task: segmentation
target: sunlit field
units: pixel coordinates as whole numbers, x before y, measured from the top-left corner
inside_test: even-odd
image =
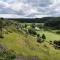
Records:
[[[56,32],[47,31],[41,30],[36,32],[40,33],[40,35],[45,34],[46,36],[46,40],[49,41],[60,40],[60,35],[55,33]]]

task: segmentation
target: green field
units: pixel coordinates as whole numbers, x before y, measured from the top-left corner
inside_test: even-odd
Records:
[[[46,40],[49,41],[60,40],[60,35],[55,33],[56,32],[45,31],[43,30],[39,30],[41,31],[37,31],[40,35],[45,34],[46,36]]]
[[[0,40],[0,44],[3,44],[6,48],[14,50],[17,54],[18,55],[26,56],[30,56],[34,57],[34,56],[39,58],[41,60],[60,60],[60,51],[55,49],[54,48],[53,46],[46,42],[40,44],[39,42],[38,44],[36,38],[30,35],[29,36],[28,34],[26,39],[26,35],[21,33],[13,32],[14,33],[5,34],[5,38],[1,39]],[[47,31],[40,30],[42,31],[38,31],[38,33],[43,34],[44,33],[45,34],[47,39],[46,38],[47,41],[52,40],[59,40],[60,39],[60,35],[58,35],[54,33]]]

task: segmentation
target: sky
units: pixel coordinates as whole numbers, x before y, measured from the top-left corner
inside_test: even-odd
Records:
[[[26,18],[24,17],[33,18],[37,18],[38,16],[38,18],[50,16],[60,16],[60,0],[0,0],[0,17],[8,18],[6,17],[11,18]]]

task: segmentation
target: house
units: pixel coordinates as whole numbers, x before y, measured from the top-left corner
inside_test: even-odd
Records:
[[[35,27],[36,30],[40,30],[40,28],[39,27]]]

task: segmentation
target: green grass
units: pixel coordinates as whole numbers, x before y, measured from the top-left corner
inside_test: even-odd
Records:
[[[39,33],[42,37],[42,34],[45,34],[46,35],[46,41],[45,42],[41,43],[39,43],[37,42],[37,38],[27,34],[24,34],[20,32],[16,32],[16,26],[13,24],[17,23],[18,25],[18,22],[12,21],[14,23],[11,25],[7,26],[7,28],[5,32],[5,33],[8,32],[7,34],[4,34],[4,38],[1,39],[0,37],[0,44],[1,44],[6,48],[11,49],[15,51],[17,56],[19,55],[28,56],[26,57],[30,56],[34,57],[35,56],[39,58],[41,59],[39,60],[60,60],[60,50],[56,50],[53,46],[53,45],[50,44],[46,42],[47,41],[51,41],[49,40],[53,41],[56,40],[60,40],[60,35],[55,33],[54,29],[53,31],[45,31],[41,29],[42,30],[36,32]],[[20,23],[22,26],[23,28],[25,24],[29,25],[27,27],[27,28],[31,28],[31,24],[33,24],[33,23]],[[43,28],[44,23],[35,23],[37,25],[41,25]]]
[[[41,44],[40,43],[37,43],[36,38],[33,37],[34,37],[26,34],[26,35],[21,33],[16,33],[17,32],[10,33],[5,35],[5,37],[3,39],[0,39],[0,44],[3,44],[6,48],[13,49],[17,54],[19,54],[19,55],[24,55],[24,56],[36,56],[39,57],[41,60],[60,60],[60,51],[59,50],[56,50],[53,48],[54,47],[45,42]],[[59,39],[60,38],[59,35],[56,35],[56,34],[47,31],[41,31],[41,32],[39,30],[40,34],[45,33],[46,36],[47,36],[47,40],[50,40],[51,39],[51,40]],[[52,38],[53,36],[54,38]],[[28,37],[26,38],[26,37]],[[59,37],[59,38],[58,38]]]
[[[36,32],[40,34],[40,35],[45,34],[46,38],[47,42],[48,41],[60,40],[60,35],[53,32],[41,30]]]

